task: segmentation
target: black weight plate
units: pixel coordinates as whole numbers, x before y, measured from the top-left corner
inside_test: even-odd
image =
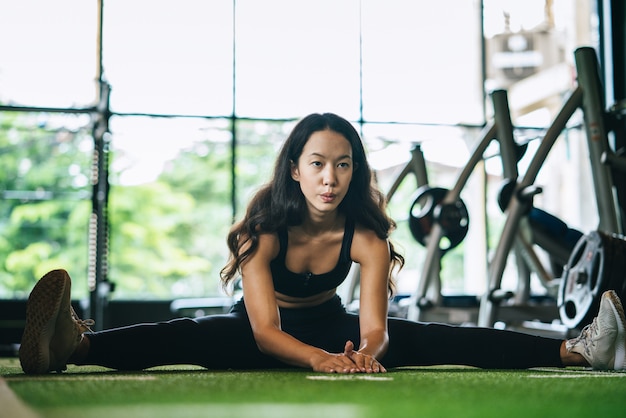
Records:
[[[462,199],[449,204],[441,204],[436,207],[434,211],[435,220],[442,226],[443,236],[446,239],[440,242],[440,248],[446,251],[459,245],[463,240],[467,234],[469,225],[469,215],[466,207]]]
[[[428,237],[435,221],[434,214],[434,209],[444,198],[448,191],[447,189],[438,187],[421,186],[417,191],[409,212],[409,227],[412,234],[416,241],[426,247]]]
[[[433,226],[437,221],[442,227],[442,236],[439,243],[440,250],[444,252],[459,245],[467,234],[469,223],[469,217],[466,205],[461,200],[448,204],[442,205],[441,203],[449,191],[448,189],[437,187],[422,186],[417,192],[409,213],[409,227],[413,236],[417,242],[424,246],[427,246],[427,241]]]

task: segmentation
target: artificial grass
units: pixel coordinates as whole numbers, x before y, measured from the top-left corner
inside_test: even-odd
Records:
[[[118,372],[96,367],[69,367],[66,373],[33,377],[22,374],[16,359],[2,359],[0,363],[0,373],[14,393],[43,417],[152,417],[214,417],[297,418],[320,417],[326,418],[451,417],[586,417],[590,416],[607,417],[623,416],[626,406],[626,372],[598,372],[582,369],[537,369],[517,371],[487,370],[459,367],[404,368],[377,375],[327,375],[299,369],[258,371],[209,371],[191,366],[165,367],[134,373]]]

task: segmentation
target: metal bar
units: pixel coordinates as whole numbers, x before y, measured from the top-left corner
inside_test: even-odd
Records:
[[[416,144],[414,148],[411,151],[411,159],[404,167],[401,172],[396,178],[386,194],[387,201],[390,201],[397,190],[399,186],[409,173],[413,173],[415,175],[418,188],[428,184],[428,178],[424,156],[420,144]]]
[[[505,268],[507,259],[517,237],[520,220],[525,216],[526,204],[514,196],[507,207],[507,216],[493,257],[489,267],[488,288],[481,301],[478,319],[478,326],[490,327],[494,324],[497,307],[493,300],[493,294],[501,288],[501,283]],[[533,184],[539,170],[543,164],[549,152],[571,117],[582,101],[582,89],[576,88],[563,106],[544,136],[524,176],[521,180],[518,190],[526,186]]]
[[[489,144],[496,136],[497,128],[495,123],[484,128],[479,135],[481,139],[471,155],[468,161],[461,172],[454,186],[446,196],[443,201],[443,203],[454,203],[460,196],[460,192],[464,187],[477,164],[483,159],[483,155]]]
[[[523,177],[520,181],[521,186],[525,187],[533,184],[546,158],[555,142],[566,127],[569,120],[582,103],[582,90],[579,86],[571,93],[559,112],[546,132]]]
[[[443,231],[440,224],[435,221],[429,234],[426,256],[424,262],[421,275],[418,282],[416,291],[412,293],[409,301],[407,317],[413,320],[419,320],[420,318],[422,305],[433,282],[437,282],[434,286],[440,286],[439,269],[441,256],[440,245],[440,241],[443,235]],[[494,139],[496,132],[496,126],[494,124],[484,128],[480,135],[481,139],[472,153],[467,163],[463,168],[454,186],[446,195],[442,203],[452,203],[459,199],[461,191],[467,182],[478,162],[482,160],[485,151],[490,142]]]
[[[95,120],[93,129],[94,147],[94,158],[92,172],[92,212],[90,220],[89,261],[88,281],[90,293],[89,316],[95,321],[94,330],[100,330],[105,328],[107,324],[105,317],[108,300],[112,287],[108,279],[108,244],[109,236],[108,213],[109,184],[108,180],[109,168],[109,102],[110,90],[108,84],[101,82],[98,111],[94,116]]]
[[[494,114],[495,124],[497,128],[497,137],[500,148],[500,155],[502,162],[504,179],[516,180],[518,176],[517,159],[515,148],[516,146],[513,134],[513,126],[511,120],[510,109],[506,90],[495,90],[492,94],[492,98],[494,109]]]
[[[621,233],[621,227],[618,221],[616,202],[613,192],[613,180],[610,167],[602,163],[602,155],[610,150],[607,130],[605,122],[605,110],[604,97],[598,69],[598,64],[595,50],[590,47],[581,47],[574,52],[579,84],[583,91],[582,105],[584,112],[585,128],[587,139],[591,169],[599,218],[599,230],[611,233]]]
[[[32,112],[55,113],[69,113],[90,114],[95,111],[95,107],[68,108],[45,107],[27,106],[18,106],[0,105],[0,111],[19,112]]]

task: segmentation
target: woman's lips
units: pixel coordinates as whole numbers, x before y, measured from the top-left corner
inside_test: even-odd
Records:
[[[320,196],[323,202],[328,203],[332,202],[336,197],[336,195],[332,193],[324,193],[320,195]]]

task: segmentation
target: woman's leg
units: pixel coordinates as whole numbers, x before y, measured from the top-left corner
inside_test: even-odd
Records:
[[[398,318],[388,318],[388,326],[390,342],[387,353],[380,361],[385,368],[405,366],[454,364],[474,366],[484,368],[525,368],[537,366],[562,366],[560,351],[563,341],[488,328],[462,327],[440,324],[431,324],[416,322]],[[360,340],[358,315],[346,312],[337,297],[317,308],[297,310],[290,310],[280,313],[283,320],[283,329],[302,341],[328,351],[337,353],[343,351],[346,341],[350,340],[358,347]]]
[[[396,318],[389,318],[389,350],[381,362],[386,367],[433,365],[464,365],[492,369],[517,369],[542,366],[563,367],[559,350],[563,342],[560,340],[528,335],[516,332],[487,328],[463,327],[432,323],[419,323]]]
[[[390,347],[382,362],[386,367],[451,364],[475,366],[483,368],[514,369],[547,366],[560,367],[574,365],[590,366],[600,370],[614,369],[618,370],[626,368],[626,317],[620,300],[616,292],[610,290],[603,293],[597,317],[583,329],[579,337],[566,341],[529,335],[523,333],[487,328],[458,327],[439,324],[424,324],[393,318],[389,320]]]
[[[283,363],[261,353],[256,346],[249,323],[245,316],[239,313],[221,314],[194,319],[184,318],[163,322],[136,325],[93,333],[85,333],[89,349],[83,358],[70,359],[79,364],[98,365],[121,370],[137,370],[161,365],[184,364],[198,365],[211,369],[249,369],[286,367]]]
[[[563,366],[560,352],[563,342],[558,340],[527,335],[519,333],[488,328],[462,327],[440,324],[420,323],[398,318],[389,318],[388,323],[390,341],[387,353],[381,360],[381,364],[387,368],[404,366],[437,365],[449,364],[474,366],[484,368],[525,368],[539,366]],[[346,312],[339,304],[338,300],[333,300],[316,309],[291,310],[282,313],[283,329],[304,342],[334,353],[342,352],[347,340],[351,340],[357,348],[360,341],[358,315]]]
[[[98,332],[89,332],[89,322],[78,319],[71,306],[71,279],[65,270],[54,270],[42,277],[31,292],[27,305],[26,324],[20,348],[20,361],[25,374],[39,374],[65,370],[67,363],[99,365],[117,369],[136,370],[160,365],[175,364],[193,364],[217,369],[236,368],[285,367],[281,362],[259,353],[245,312],[234,309],[232,313],[195,319],[178,319],[166,322],[138,325]]]
[[[588,365],[600,369],[624,368],[625,322],[623,308],[615,292],[607,292],[603,295],[597,319],[575,339],[567,341],[490,328],[464,327],[442,324],[415,322],[398,318],[389,318],[389,350],[380,362],[386,367],[453,364],[492,369],[523,369],[533,367],[562,367],[568,365]],[[256,347],[243,304],[239,304],[237,314],[207,317],[196,320],[177,320],[162,324],[143,325],[126,330],[113,331],[117,336],[103,345],[99,357],[113,357],[117,367],[121,367],[119,356],[111,356],[107,350],[134,340],[140,350],[124,348],[121,353],[133,352],[131,366],[143,361],[146,368],[153,364],[190,363],[212,368],[233,368],[284,367],[282,363],[261,354]],[[335,353],[342,352],[346,341],[350,340],[359,347],[359,317],[346,311],[337,297],[318,308],[281,310],[283,329],[301,341]],[[160,338],[165,336],[172,341],[150,355],[150,347],[158,346]],[[143,355],[147,359],[139,360]]]

